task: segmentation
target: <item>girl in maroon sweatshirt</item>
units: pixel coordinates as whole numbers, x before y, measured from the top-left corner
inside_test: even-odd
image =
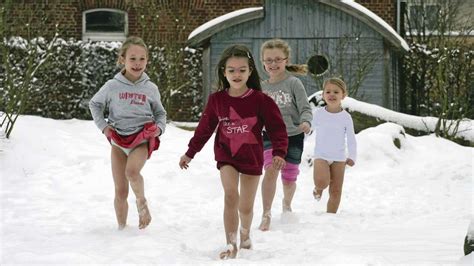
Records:
[[[187,152],[180,159],[179,166],[183,169],[187,169],[190,162],[196,153],[200,151],[215,131],[217,127],[214,146],[215,157],[225,195],[224,222],[227,244],[226,248],[219,254],[221,259],[235,258],[237,254],[237,232],[239,225],[239,215],[241,224],[240,231],[240,248],[251,249],[250,230],[252,221],[254,201],[263,165],[263,153],[262,130],[264,126],[273,145],[273,167],[279,170],[284,167],[288,143],[286,128],[278,107],[273,100],[262,92],[259,76],[256,69],[254,58],[248,48],[242,45],[233,45],[224,51],[217,66],[218,82],[217,92],[210,95],[205,109],[193,136],[189,143]],[[240,188],[240,196],[238,191],[239,179],[241,183]]]

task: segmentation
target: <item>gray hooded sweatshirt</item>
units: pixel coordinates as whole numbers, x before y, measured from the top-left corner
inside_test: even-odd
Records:
[[[306,91],[302,82],[296,77],[290,74],[289,73],[285,79],[276,83],[269,83],[267,80],[262,83],[262,90],[275,101],[279,108],[287,129],[288,136],[293,136],[303,133],[298,127],[302,122],[308,122],[311,127],[312,117],[312,110],[307,98]]]
[[[144,125],[149,122],[155,122],[157,126],[161,129],[161,135],[165,131],[166,123],[166,112],[161,102],[160,95],[158,88],[149,78],[147,74],[143,73],[137,82],[131,82],[121,73],[117,73],[114,78],[106,82],[90,101],[89,106],[94,122],[102,132],[107,125],[111,126],[116,130],[118,134],[126,136],[136,133],[142,130]],[[108,121],[104,117],[104,109],[108,107]]]

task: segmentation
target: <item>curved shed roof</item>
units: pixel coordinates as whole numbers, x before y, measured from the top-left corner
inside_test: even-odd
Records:
[[[218,17],[207,22],[203,24],[191,32],[188,37],[188,45],[192,47],[197,46],[205,41],[211,37],[218,32],[225,29],[242,23],[248,21],[264,17],[264,11],[263,7],[255,7],[251,8],[247,8],[234,11]]]
[[[405,40],[387,23],[373,12],[359,4],[351,0],[342,0],[338,1],[332,0],[316,0],[319,2],[337,9],[359,19],[381,35],[386,41],[398,49],[408,51],[409,47]],[[252,20],[259,19],[264,17],[264,11],[263,7],[254,7],[252,8],[247,8],[234,11],[211,20],[203,24],[190,33],[188,37],[188,45],[192,47],[198,46],[208,40],[215,34],[223,30],[242,23]]]
[[[318,0],[320,2],[338,9],[351,15],[357,18],[365,23],[370,27],[379,33],[390,43],[394,46],[403,50],[408,51],[409,47],[405,40],[386,22],[381,18],[377,15],[368,9],[361,5],[351,0],[343,0],[339,1],[329,0]]]

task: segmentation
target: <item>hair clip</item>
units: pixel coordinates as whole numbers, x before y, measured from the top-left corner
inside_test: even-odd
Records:
[[[247,52],[247,55],[250,60],[251,58],[251,56],[249,52]]]

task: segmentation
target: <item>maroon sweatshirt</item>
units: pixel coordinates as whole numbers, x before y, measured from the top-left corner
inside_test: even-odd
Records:
[[[188,145],[189,149],[186,153],[187,157],[194,158],[195,154],[201,150],[217,128],[214,146],[215,159],[220,165],[225,164],[233,165],[236,169],[246,174],[255,175],[259,175],[262,173],[263,161],[263,155],[262,128],[265,127],[271,141],[273,149],[273,156],[277,155],[283,158],[287,155],[288,138],[285,125],[278,107],[272,98],[261,92],[251,89],[241,97],[231,97],[226,90],[211,94],[206,107],[193,136]]]

